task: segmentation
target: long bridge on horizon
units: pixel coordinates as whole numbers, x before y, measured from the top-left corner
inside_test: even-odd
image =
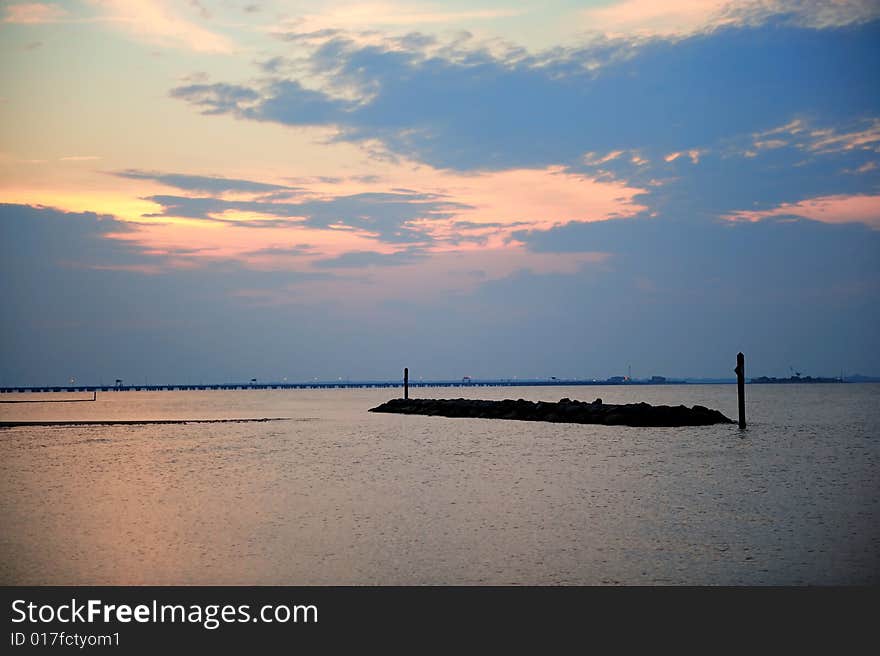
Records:
[[[201,384],[139,384],[81,385],[77,384],[56,386],[10,386],[0,387],[0,394],[9,393],[108,392],[147,391],[205,391],[335,389],[370,388],[395,388],[404,386],[403,381],[348,381],[331,381],[287,382],[250,382]],[[416,388],[439,387],[443,388],[494,387],[524,387],[633,385],[693,384],[683,380],[620,380],[552,379],[509,379],[409,380],[409,387]]]

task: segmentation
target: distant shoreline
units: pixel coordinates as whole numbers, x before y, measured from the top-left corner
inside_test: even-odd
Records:
[[[398,388],[404,386],[402,381],[335,381],[244,383],[125,385],[4,386],[0,388],[0,394],[28,393],[162,391],[211,391],[266,390],[328,389]],[[726,379],[682,379],[658,381],[644,380],[618,380],[552,379],[530,380],[508,379],[473,379],[467,382],[446,380],[409,380],[409,386],[413,388],[528,387],[615,386],[719,385],[736,384],[736,378]],[[747,384],[765,385],[770,384],[831,384],[880,383],[880,377],[860,377],[854,380],[845,379],[805,378],[798,380],[761,377],[750,379]]]

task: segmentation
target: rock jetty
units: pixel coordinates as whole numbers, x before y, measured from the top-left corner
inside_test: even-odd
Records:
[[[370,409],[370,412],[379,412],[453,417],[507,419],[513,420],[634,426],[639,427],[664,427],[697,426],[730,423],[735,423],[718,411],[698,405],[689,408],[683,405],[675,406],[653,406],[646,403],[624,404],[604,404],[600,398],[590,403],[563,398],[558,403],[548,402],[533,402],[521,399],[500,401],[465,399],[403,399],[397,398]]]

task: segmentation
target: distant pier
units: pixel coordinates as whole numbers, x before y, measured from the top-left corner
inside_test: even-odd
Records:
[[[404,381],[366,381],[264,382],[221,383],[203,384],[115,385],[12,386],[0,387],[0,394],[17,393],[46,393],[156,391],[211,391],[268,390],[343,389],[389,388],[404,388]],[[599,386],[643,386],[668,385],[735,384],[737,379],[685,380],[662,379],[658,376],[653,379],[635,380],[618,377],[602,380],[570,379],[498,379],[414,380],[410,377],[407,382],[410,388],[520,387]],[[848,382],[837,379],[820,379],[807,377],[800,380],[759,378],[751,379],[747,383],[836,382]]]
[[[113,392],[142,391],[210,391],[265,390],[396,388],[404,387],[404,382],[399,381],[335,381],[242,383],[133,385],[109,385],[86,386],[82,385],[48,386],[20,386],[0,387],[0,394],[4,393]],[[530,380],[526,379],[489,379],[485,380],[469,379],[465,382],[458,380],[411,380],[407,381],[410,388],[426,388],[433,387],[452,388],[483,387],[535,387],[621,385],[652,385],[689,384],[684,381],[665,380],[661,382],[648,380],[643,381],[595,380],[577,379],[573,380],[553,379]]]

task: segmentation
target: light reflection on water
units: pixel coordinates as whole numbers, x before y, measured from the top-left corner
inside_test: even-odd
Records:
[[[98,393],[97,403],[0,405],[0,420],[169,419],[291,417],[290,421],[266,423],[16,428],[0,431],[0,584],[715,584],[880,583],[880,385],[767,385],[747,387],[750,427],[743,438],[736,427],[638,428],[374,414],[365,411],[400,392],[394,389]],[[695,386],[419,389],[412,396],[592,400],[707,405],[735,418],[736,386]]]

